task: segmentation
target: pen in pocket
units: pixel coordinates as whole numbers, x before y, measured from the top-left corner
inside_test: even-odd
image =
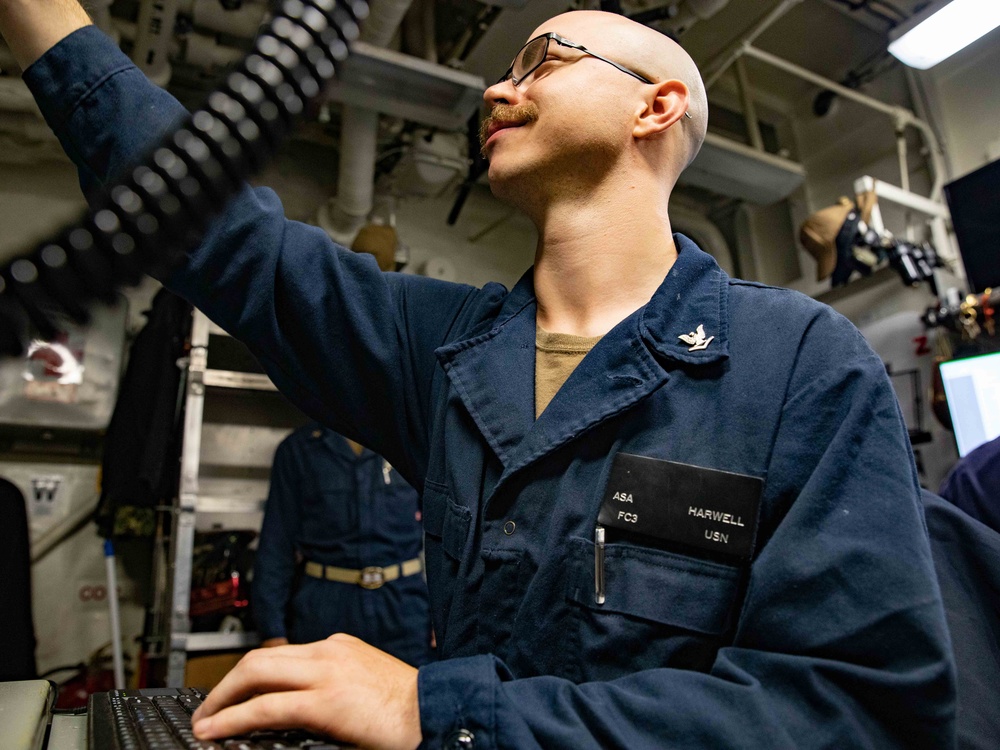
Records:
[[[604,605],[605,599],[604,563],[605,529],[599,525],[595,529],[595,603]]]

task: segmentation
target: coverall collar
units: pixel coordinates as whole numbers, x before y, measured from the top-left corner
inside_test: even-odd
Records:
[[[669,363],[661,363],[661,359],[697,366],[715,363],[728,357],[727,278],[714,261],[687,238],[676,233],[677,260],[649,302],[609,331],[583,360],[536,421],[534,415],[536,305],[532,269],[523,276],[504,301],[493,328],[483,334],[439,348],[436,353],[465,407],[504,467],[503,479],[646,397],[667,381]],[[695,343],[680,339],[683,334]]]

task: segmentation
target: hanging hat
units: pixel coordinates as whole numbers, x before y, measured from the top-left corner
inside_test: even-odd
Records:
[[[849,216],[855,208],[853,203],[847,197],[841,197],[838,204],[819,210],[807,218],[800,227],[799,238],[801,243],[817,262],[817,282],[832,275],[838,264],[838,236],[843,241],[842,230]]]

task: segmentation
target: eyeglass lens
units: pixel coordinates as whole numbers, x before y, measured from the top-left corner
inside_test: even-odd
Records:
[[[519,81],[539,66],[544,59],[549,41],[547,37],[541,37],[533,40],[523,47],[515,61],[513,67],[513,77],[515,81]]]

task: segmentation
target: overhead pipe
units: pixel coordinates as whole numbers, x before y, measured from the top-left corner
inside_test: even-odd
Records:
[[[737,77],[739,92],[742,104],[747,135],[753,148],[758,151],[764,151],[764,145],[750,83],[742,57],[738,57],[734,62],[734,66]]]
[[[935,126],[933,116],[925,104],[921,87],[917,80],[913,69],[903,65],[903,70],[907,83],[909,93],[918,119],[927,124],[934,134],[934,140],[939,150],[929,157],[939,159],[938,173],[942,175],[942,184],[944,179],[954,174],[945,146],[938,137],[939,129]]]
[[[341,141],[337,195],[320,208],[320,224],[334,240],[344,245],[349,245],[360,228],[366,223],[374,202],[374,180],[379,116],[377,112],[357,107],[345,107],[342,118]]]
[[[706,89],[710,88],[729,67],[742,54],[745,47],[749,45],[778,20],[785,15],[793,8],[802,2],[802,0],[780,0],[775,7],[748,30],[725,49],[702,67],[702,74]]]
[[[941,160],[939,144],[932,128],[908,109],[897,105],[891,105],[826,78],[809,70],[748,44],[742,48],[741,53],[766,63],[830,91],[846,99],[854,101],[891,117],[897,129],[901,129],[907,126],[913,127],[921,133],[927,145],[933,172],[933,182],[930,192],[930,198],[934,201],[940,201],[945,176],[944,166]]]
[[[340,244],[350,245],[359,230],[366,222],[374,204],[374,188],[377,152],[377,137],[379,118],[376,112],[359,107],[345,106],[343,111],[337,195],[321,206],[316,220],[330,237]],[[372,0],[370,15],[362,31],[361,40],[376,46],[387,47],[394,37],[411,5],[413,0]]]

